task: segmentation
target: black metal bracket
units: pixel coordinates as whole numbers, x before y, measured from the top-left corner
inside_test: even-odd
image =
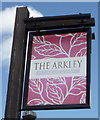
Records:
[[[95,33],[92,33],[92,39],[95,40]]]
[[[47,30],[51,30],[64,29],[64,28],[68,29],[88,27],[95,26],[95,21],[93,17],[92,19],[90,14],[78,14],[76,15],[70,15],[60,16],[44,17],[34,18],[32,17],[24,20],[24,21],[26,25],[26,30],[29,31],[34,31]]]

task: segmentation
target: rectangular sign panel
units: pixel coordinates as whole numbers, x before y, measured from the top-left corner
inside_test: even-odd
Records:
[[[90,34],[89,29],[85,29],[83,30],[71,32],[53,33],[48,34],[50,33],[45,34],[41,33],[40,34],[30,33],[30,39],[29,46],[27,67],[26,74],[25,92],[24,99],[24,104],[23,109],[53,109],[75,108],[89,108],[89,84],[90,84],[89,80],[90,72],[89,74],[90,60],[90,42],[91,40],[89,34]]]

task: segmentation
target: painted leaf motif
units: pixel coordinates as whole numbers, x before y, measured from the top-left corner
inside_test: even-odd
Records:
[[[75,57],[77,57],[86,56],[87,50],[87,48],[83,48],[78,52],[77,53]]]
[[[38,47],[36,47],[34,48],[37,53],[38,51],[38,54],[46,56],[53,56],[57,55],[61,53],[61,50],[57,45],[53,44],[45,44],[47,45],[42,45]]]
[[[36,44],[52,44],[48,41],[45,41],[45,37],[43,36],[34,36],[33,39],[33,43]]]
[[[69,33],[64,35],[60,34],[55,34],[55,36],[60,37],[64,37],[73,36],[73,34]]]
[[[75,46],[77,46],[85,43],[85,39],[83,38],[86,38],[86,32],[85,34],[83,33],[74,33],[74,34],[70,41],[70,45]]]
[[[58,104],[62,104],[62,102],[64,98],[64,96],[62,92],[61,88],[55,85],[49,84],[47,84],[47,88],[46,91],[47,89],[47,94],[48,98],[54,102],[54,103]]]
[[[40,40],[35,36],[33,38],[33,43],[36,44],[41,44],[43,42]]]
[[[42,39],[38,36],[34,36],[33,39],[33,43],[36,44],[42,44],[43,43],[43,39]]]
[[[33,92],[34,92],[38,94],[42,93],[43,89],[43,83],[38,79],[31,79],[29,82],[29,87],[32,91]]]
[[[29,100],[27,104],[32,105],[42,105],[43,103],[43,101],[39,99],[31,99],[30,102]]]
[[[80,100],[80,103],[86,103],[86,93],[85,93],[83,94],[82,95],[82,96]]]
[[[75,95],[79,95],[81,93],[86,91],[86,87],[82,85],[76,85],[75,88],[74,86],[70,92],[70,94]]]
[[[82,84],[86,84],[86,77],[80,77],[76,79],[74,79],[73,84],[73,86]]]
[[[64,84],[66,83],[65,78],[61,77],[57,78],[48,78],[48,81],[57,85]]]

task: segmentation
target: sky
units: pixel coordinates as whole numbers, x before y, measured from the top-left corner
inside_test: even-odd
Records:
[[[0,115],[1,119],[4,115],[4,112],[6,100],[7,87],[9,71],[10,59],[11,48],[13,33],[15,14],[15,8],[19,6],[28,6],[28,7],[30,14],[30,18],[31,16],[36,17],[49,16],[66,15],[84,13],[91,13],[91,16],[95,18],[96,24],[96,26],[92,28],[92,32],[94,32],[96,36],[95,40],[92,40],[92,45],[91,64],[91,109],[75,110],[58,110],[40,111],[36,111],[38,118],[80,118],[97,118],[98,116],[98,72],[97,68],[98,64],[98,3],[96,2],[25,2],[3,2],[2,5],[2,10],[0,10],[0,17],[2,14],[2,21],[0,18],[0,23],[2,22],[2,31],[0,29],[0,36],[2,36],[2,40],[0,40],[0,48],[2,48],[2,52],[0,51],[0,57],[2,53],[1,61],[2,63],[1,65],[0,63],[0,67],[2,67],[2,104],[0,104],[0,108],[2,108],[2,112]],[[1,85],[0,87],[1,89]]]

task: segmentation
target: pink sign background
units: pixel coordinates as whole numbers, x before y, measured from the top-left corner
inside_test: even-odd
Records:
[[[85,104],[86,102],[86,76],[76,76],[74,77],[66,77],[50,78],[32,79],[29,80],[28,91],[28,95],[27,104],[28,106],[37,105],[50,105],[69,104]],[[61,34],[47,35],[37,36],[33,36],[32,51],[31,59],[33,60],[37,59],[41,59],[42,62],[42,59],[53,58],[62,58],[79,57],[86,56],[87,52],[87,32],[80,32],[78,33],[73,33]]]

